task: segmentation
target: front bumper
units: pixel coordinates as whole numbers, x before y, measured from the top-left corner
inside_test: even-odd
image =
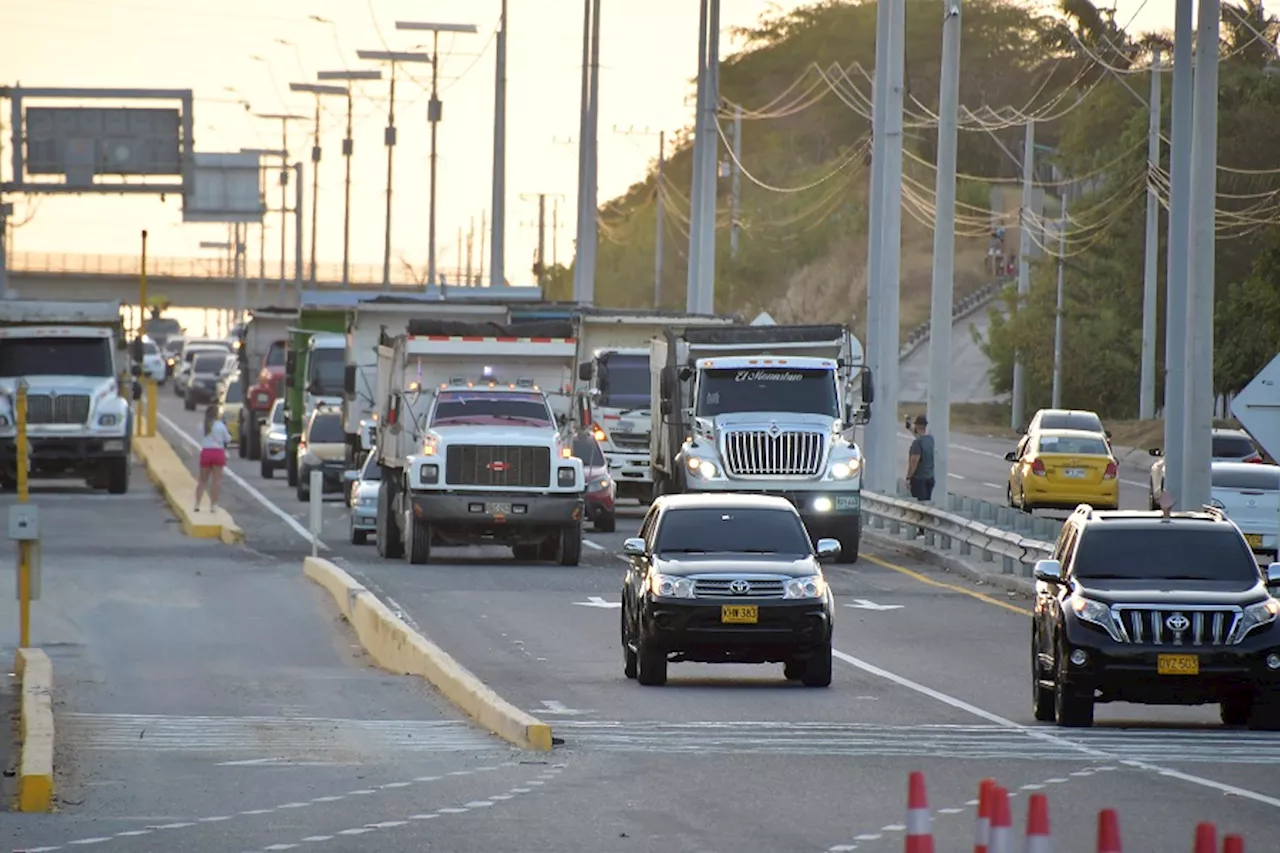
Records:
[[[350,508],[352,530],[360,531],[376,531],[377,515],[376,499],[372,504],[359,504]]]
[[[57,463],[87,461],[125,457],[129,454],[129,443],[126,437],[122,436],[28,436],[29,457],[35,467],[43,463]],[[12,437],[0,438],[0,462],[7,466],[16,462],[17,454],[16,439]]]
[[[677,659],[699,662],[729,662],[758,663],[784,661],[801,652],[824,645],[831,640],[832,622],[830,606],[827,600],[726,599],[704,600],[673,599],[649,597],[642,606],[640,629],[645,639],[667,652],[677,654]],[[754,624],[727,624],[722,621],[722,607],[743,605],[757,607],[758,622]]]
[[[1085,651],[1089,659],[1081,666],[1070,664],[1065,668],[1064,681],[1075,690],[1098,692],[1098,702],[1116,701],[1157,705],[1189,705],[1219,702],[1225,694],[1245,689],[1267,692],[1280,691],[1280,670],[1272,670],[1265,665],[1268,654],[1280,654],[1280,631],[1276,627],[1256,633],[1235,645],[1118,644],[1107,635],[1078,624],[1069,623],[1066,632],[1066,656],[1078,649]],[[1161,655],[1195,655],[1198,665],[1198,675],[1159,674],[1158,663]]]
[[[646,490],[651,488],[653,480],[649,453],[614,452],[605,452],[609,473],[618,484],[620,490],[627,485],[643,486]]]
[[[299,473],[300,481],[306,480],[312,471],[319,471],[322,473],[323,491],[328,492],[342,491],[344,487],[344,474],[347,469],[343,461],[326,461],[318,464],[301,460],[299,464]]]
[[[268,439],[265,444],[263,454],[265,459],[275,464],[284,464],[286,455],[286,442],[282,439]]]
[[[207,385],[199,381],[195,381],[190,383],[185,389],[184,393],[197,403],[209,403],[213,402],[216,396],[216,385]]]
[[[1088,504],[1097,508],[1118,508],[1119,494],[1118,481],[1113,480],[1106,484],[1071,489],[1061,486],[1035,482],[1036,477],[1024,480],[1022,488],[1028,502],[1040,507],[1069,509],[1073,510],[1080,504]]]
[[[538,494],[491,492],[481,493],[460,493],[413,491],[410,495],[413,517],[444,530],[465,531],[467,540],[492,540],[508,542],[542,538],[548,530],[571,527],[583,520],[584,503],[579,493],[559,494]]]
[[[615,499],[607,492],[607,491],[596,493],[586,493],[584,500],[584,511],[585,517],[593,521],[602,516],[614,513],[616,509]]]

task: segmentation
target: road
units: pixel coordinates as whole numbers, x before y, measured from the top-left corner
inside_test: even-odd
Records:
[[[1188,849],[1194,822],[1208,818],[1249,838],[1252,850],[1273,834],[1280,807],[1279,736],[1221,729],[1215,708],[1177,709],[1101,705],[1094,730],[1065,732],[1032,723],[1027,696],[1028,602],[966,584],[890,548],[868,543],[859,564],[830,573],[840,607],[836,635],[839,662],[834,686],[823,691],[782,682],[780,667],[674,665],[668,687],[646,689],[623,677],[618,635],[621,540],[635,528],[638,510],[627,510],[616,534],[592,534],[582,567],[514,563],[499,549],[439,549],[425,568],[377,558],[375,548],[350,546],[337,500],[325,514],[327,552],[509,700],[549,719],[564,742],[544,765],[509,770],[535,774],[530,782],[492,784],[458,816],[469,849],[585,851],[891,851],[902,846],[906,775],[913,769],[927,773],[939,849],[963,849],[972,842],[973,802],[979,779],[990,775],[1017,793],[1015,823],[1021,826],[1027,792],[1048,792],[1060,852],[1090,851],[1097,809],[1118,807],[1126,840],[1147,849]],[[280,482],[262,483],[251,464],[234,459],[231,466],[250,489],[234,485],[227,504],[245,526],[250,547],[296,561],[304,542],[283,516],[298,520],[305,508]],[[445,821],[416,822],[400,811],[355,801],[351,816],[379,829],[379,850],[462,849],[441,836]],[[269,836],[284,843],[335,832],[313,826],[316,813],[302,807],[289,815],[292,830]],[[165,403],[163,410],[181,429],[194,433],[196,418]],[[537,793],[499,799],[520,788]]]
[[[953,404],[995,402],[1001,398],[992,393],[988,373],[990,362],[972,337],[975,332],[985,341],[990,327],[990,305],[965,318],[959,320],[952,326],[951,355],[951,396]],[[900,403],[927,403],[930,369],[930,348],[927,342],[920,346],[900,364],[899,397]]]

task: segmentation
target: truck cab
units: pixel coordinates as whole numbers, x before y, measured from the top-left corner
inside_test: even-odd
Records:
[[[648,500],[652,491],[649,458],[651,412],[651,386],[648,348],[604,348],[594,352],[591,361],[581,363],[578,377],[590,385],[580,397],[581,422],[587,426],[604,454],[612,477],[617,483],[619,496]]]

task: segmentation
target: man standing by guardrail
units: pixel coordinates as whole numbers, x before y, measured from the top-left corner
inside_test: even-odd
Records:
[[[930,502],[935,484],[935,452],[934,437],[927,433],[927,420],[924,414],[916,416],[912,430],[915,437],[910,447],[906,479],[911,496],[919,501]]]

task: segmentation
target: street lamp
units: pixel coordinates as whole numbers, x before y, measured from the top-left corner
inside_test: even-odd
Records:
[[[287,247],[286,233],[287,229],[288,204],[287,191],[289,179],[288,148],[288,121],[306,120],[305,116],[287,113],[254,113],[255,117],[268,120],[277,120],[281,122],[282,134],[280,183],[281,203],[281,229],[280,280],[282,288],[285,280]]]
[[[442,117],[442,104],[438,97],[438,72],[439,62],[438,41],[440,32],[476,34],[476,25],[397,21],[396,30],[429,31],[433,34],[431,59],[432,65],[432,87],[428,110],[428,117],[431,129],[429,211],[428,274],[427,279],[428,285],[437,284],[436,255],[437,141],[437,126]]]
[[[390,66],[390,90],[388,114],[388,124],[385,132],[384,143],[387,148],[387,173],[383,279],[382,286],[384,291],[390,290],[391,237],[392,229],[392,204],[393,152],[396,138],[395,115],[395,96],[396,68],[398,64],[417,62],[422,63],[432,62],[432,57],[425,53],[401,51],[357,50],[357,56],[361,60],[387,62]]]
[[[287,158],[288,152],[283,150],[246,148],[241,148],[239,153],[256,155],[259,159],[260,169],[260,185],[264,212],[264,216],[260,223],[259,236],[259,266],[257,290],[257,305],[262,306],[264,297],[266,255],[265,232],[266,220],[265,213],[267,209],[265,197],[266,187],[266,167],[262,162],[262,158],[276,157]],[[283,278],[280,287],[283,292]]]
[[[312,192],[309,276],[311,284],[315,287],[317,279],[316,264],[318,217],[319,162],[321,158],[321,97],[325,95],[349,95],[348,89],[341,86],[306,83],[290,83],[290,91],[312,93],[315,97],[314,128],[313,146],[311,155],[313,184]]]
[[[351,198],[351,160],[353,153],[353,98],[352,83],[361,80],[380,80],[382,76],[381,70],[370,70],[356,71],[345,70],[341,71],[320,71],[317,76],[321,80],[345,81],[347,101],[346,136],[343,141],[343,154],[346,166],[345,185],[343,244],[343,276],[342,280],[344,288],[349,287],[349,257]]]

